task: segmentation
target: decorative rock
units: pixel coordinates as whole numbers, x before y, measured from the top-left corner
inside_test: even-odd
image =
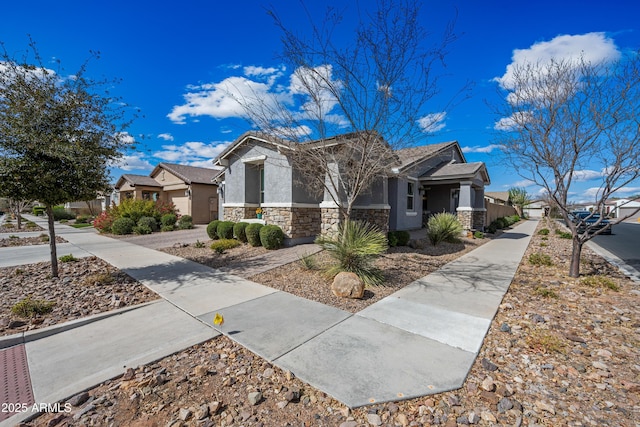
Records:
[[[85,403],[89,398],[89,394],[87,392],[83,392],[76,395],[69,399],[68,403],[75,407],[78,407]]]
[[[74,420],[78,420],[84,415],[95,409],[95,407],[93,404],[89,404],[87,405],[74,415]]]
[[[202,377],[208,375],[209,371],[206,367],[202,365],[199,365],[194,368],[194,375],[200,377]]]
[[[513,404],[510,399],[504,397],[498,402],[497,407],[497,409],[499,413],[503,413],[513,408]]]
[[[338,426],[341,427],[357,427],[358,425],[359,424],[355,421],[345,421]]]
[[[281,409],[285,408],[288,404],[289,402],[285,400],[286,401],[281,401],[276,404],[276,406],[280,409]]]
[[[192,415],[192,411],[189,409],[181,408],[179,412],[179,419],[183,421],[187,421]]]
[[[122,380],[127,381],[129,381],[135,378],[135,373],[134,369],[130,368],[128,368],[125,372],[122,378]]]
[[[212,415],[216,415],[219,410],[221,406],[220,402],[216,401],[213,401],[208,404],[209,409],[209,413]]]
[[[581,343],[586,343],[586,341],[582,338],[572,333],[567,333],[563,336],[565,336],[565,338],[571,341]]]
[[[469,425],[470,424],[477,424],[480,420],[481,419],[479,415],[473,412],[471,412],[468,416]]]
[[[202,420],[209,416],[210,410],[208,405],[204,404],[205,405],[201,405],[195,412],[194,415],[197,420]]]
[[[331,289],[334,294],[339,297],[359,299],[363,297],[364,293],[364,285],[362,281],[355,273],[347,272],[340,272],[335,277],[331,286]]]
[[[544,317],[538,314],[534,314],[531,318],[531,320],[535,323],[545,323],[545,321]]]
[[[545,402],[541,401],[536,401],[534,406],[541,410],[548,412],[555,415],[556,412],[554,406]]]
[[[248,394],[248,400],[250,404],[254,406],[258,404],[262,399],[262,397],[263,397],[261,392],[252,392]]]
[[[379,426],[382,425],[382,421],[381,417],[377,414],[374,414],[370,413],[368,414],[367,415],[367,422],[371,425],[375,426]]]
[[[273,376],[275,373],[274,369],[270,368],[266,368],[268,369],[265,369],[262,376],[265,378],[269,378]]]
[[[501,332],[509,333],[511,332],[511,328],[506,322],[501,324],[500,329]]]
[[[481,365],[482,365],[484,369],[492,372],[497,370],[498,369],[497,365],[496,365],[485,358],[484,357],[481,361]]]
[[[497,420],[493,414],[489,411],[483,411],[481,414],[481,419],[487,422],[491,423],[495,423],[498,421]]]
[[[490,392],[494,391],[496,388],[496,386],[492,378],[488,376],[483,380],[481,387],[483,389]]]
[[[410,424],[409,423],[407,416],[403,413],[401,413],[396,416],[396,420],[402,427],[406,427]]]

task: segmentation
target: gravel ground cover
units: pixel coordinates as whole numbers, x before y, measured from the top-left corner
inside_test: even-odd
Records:
[[[416,399],[375,405],[351,410],[222,336],[145,366],[139,367],[69,400],[71,413],[46,414],[27,424],[34,426],[72,425],[183,426],[431,426],[615,426],[634,427],[640,425],[640,312],[638,306],[640,288],[588,249],[583,254],[581,279],[572,278],[567,275],[571,241],[554,234],[555,223],[542,221],[538,227],[552,230],[548,236],[534,235],[513,281],[495,317],[479,355],[461,389]],[[392,259],[400,277],[416,266],[405,264],[414,254],[408,251]],[[312,278],[318,271],[301,268],[294,275],[305,276],[316,288],[322,282]],[[534,265],[528,259],[545,259],[549,257],[547,265]],[[271,273],[275,277],[284,272],[288,265]]]

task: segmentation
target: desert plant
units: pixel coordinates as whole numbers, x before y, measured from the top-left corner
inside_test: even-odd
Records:
[[[107,285],[112,283],[115,281],[115,277],[113,275],[110,271],[105,271],[107,272],[102,272],[93,274],[88,276],[83,280],[83,284],[86,286],[98,285],[99,286]]]
[[[387,234],[387,239],[389,247],[394,247],[398,246],[398,239],[395,231],[389,231]]]
[[[459,237],[463,230],[463,228],[456,215],[444,212],[443,213],[439,213],[429,218],[427,225],[427,236],[432,244],[434,246],[444,241],[450,242],[454,241]]]
[[[373,261],[387,249],[387,240],[384,234],[376,227],[369,223],[357,221],[348,221],[339,227],[338,233],[330,237],[324,236],[315,240],[328,254],[338,262],[328,268],[326,272],[331,277],[342,271],[355,273],[367,286],[382,285],[384,278],[382,272],[373,265]]]
[[[32,228],[36,228],[37,226],[37,224],[36,223],[32,221],[28,221],[25,225],[25,227],[30,229]]]
[[[182,215],[178,220],[178,228],[182,230],[183,229],[190,229],[194,228],[193,225],[193,220],[191,216],[189,215]]]
[[[553,265],[553,264],[549,255],[540,253],[534,253],[530,254],[528,259],[530,264],[538,266],[549,266]]]
[[[249,223],[243,222],[239,222],[234,225],[233,229],[233,233],[235,237],[236,238],[240,241],[246,243],[247,239],[245,230]]]
[[[76,218],[75,223],[78,224],[86,224],[90,222],[91,218],[91,216],[89,215],[78,215]]]
[[[64,263],[71,262],[76,262],[79,260],[72,255],[74,254],[67,254],[69,255],[64,255],[59,258],[60,261]]]
[[[102,233],[107,233],[111,232],[111,227],[115,218],[109,211],[103,211],[96,217],[92,223],[94,227]]]
[[[260,233],[260,229],[264,226],[259,223],[251,223],[245,228],[245,232],[247,239],[248,243],[252,246],[256,247],[261,246]]]
[[[222,221],[216,220],[210,222],[207,226],[206,230],[208,235],[210,239],[215,240],[218,238],[217,234],[217,230],[218,224]]]
[[[484,237],[484,233],[480,231],[475,231],[474,234],[474,238],[479,239],[483,239]]]
[[[496,223],[494,221],[487,226],[486,231],[489,233],[494,234],[497,232],[498,228]]]
[[[606,288],[618,292],[620,288],[613,280],[605,276],[599,275],[590,275],[592,276],[587,276],[581,279],[580,282],[582,284],[590,287],[601,288]]]
[[[223,239],[233,239],[233,228],[235,224],[234,222],[230,221],[223,221],[218,224],[217,231],[218,238]]]
[[[559,230],[556,230],[556,234],[557,234],[559,238],[566,239],[572,239],[572,233]]]
[[[131,234],[136,224],[131,218],[121,217],[114,220],[111,226],[111,231],[113,234],[120,235]]]
[[[53,214],[54,220],[58,221],[65,220],[75,219],[75,215],[65,210],[64,207],[60,206],[55,206],[53,209]]]
[[[539,236],[540,235],[541,235],[545,236],[548,235],[550,231],[549,230],[548,228],[543,228],[538,231]]]
[[[301,255],[299,259],[300,265],[307,270],[312,270],[316,269],[316,262],[314,257],[313,254],[308,254],[304,253],[306,254]]]
[[[552,298],[557,299],[558,295],[554,290],[544,286],[537,286],[534,290],[535,294],[545,298]]]
[[[281,248],[284,242],[284,232],[279,226],[275,225],[266,225],[260,229],[259,234],[261,243],[264,248],[269,249],[276,249]]]
[[[403,230],[399,230],[395,232],[398,241],[397,245],[400,246],[407,246],[409,242],[410,238],[410,233],[407,231]]]
[[[39,236],[40,240],[43,242],[48,242],[50,240],[50,236],[49,235],[45,233],[41,233]]]
[[[529,347],[535,350],[545,353],[557,352],[562,353],[564,348],[564,344],[562,340],[548,331],[542,330],[532,330],[527,336],[525,340]]]
[[[196,242],[192,245],[196,248],[203,248],[205,247],[205,243],[198,240],[196,240]]]
[[[142,225],[137,225],[133,228],[133,232],[134,234],[143,235],[152,234],[153,231],[149,225],[144,224]]]
[[[234,248],[239,246],[242,244],[240,241],[233,239],[227,239],[223,238],[213,242],[210,247],[211,249],[220,254],[224,253],[226,250]]]
[[[34,300],[29,296],[24,299],[13,305],[11,309],[12,313],[18,316],[25,318],[30,318],[39,315],[50,313],[55,305],[55,301],[38,300]]]

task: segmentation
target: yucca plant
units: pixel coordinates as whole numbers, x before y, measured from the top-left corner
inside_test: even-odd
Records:
[[[356,274],[366,286],[375,286],[380,285],[385,281],[382,272],[373,265],[373,261],[387,249],[387,240],[384,234],[375,226],[366,222],[354,221],[348,221],[339,227],[337,235],[330,237],[320,237],[316,241],[337,263],[330,266],[326,271],[327,275],[333,277],[340,272],[351,272]]]
[[[444,241],[451,242],[455,241],[459,237],[463,230],[462,226],[456,215],[450,213],[442,212],[430,217],[427,224],[427,236],[432,244],[434,246]]]

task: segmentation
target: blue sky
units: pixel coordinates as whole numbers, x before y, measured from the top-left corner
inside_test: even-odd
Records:
[[[93,77],[121,78],[122,82],[113,90],[128,103],[140,109],[144,117],[138,118],[128,132],[139,141],[137,150],[127,153],[124,163],[112,169],[114,180],[123,173],[147,174],[161,161],[208,167],[221,149],[251,127],[240,116],[240,109],[218,89],[229,81],[253,85],[267,92],[274,91],[275,82],[286,83],[293,72],[279,61],[280,35],[265,7],[273,7],[287,24],[299,31],[306,30],[299,1],[270,0],[218,1],[84,1],[71,0],[60,2],[35,0],[27,2],[7,2],[3,4],[0,37],[10,53],[18,55],[27,48],[29,33],[34,39],[45,62],[59,59],[66,70],[73,73],[88,56],[90,50],[101,51],[101,58],[89,64],[89,74]],[[440,96],[429,106],[431,114],[441,113],[445,102],[467,81],[475,83],[471,97],[443,115],[438,130],[426,143],[459,140],[468,161],[485,161],[492,181],[487,191],[505,191],[510,187],[527,185],[520,177],[501,160],[494,139],[496,119],[485,102],[497,102],[496,79],[505,77],[509,66],[523,57],[532,60],[584,51],[598,59],[612,57],[622,51],[640,48],[640,1],[565,0],[525,2],[461,0],[423,1],[422,24],[436,35],[440,34],[444,24],[458,13],[456,30],[462,37],[451,46]],[[580,200],[597,184],[598,170],[585,170],[573,188],[574,200]],[[348,38],[357,2],[346,0],[340,2],[345,18],[343,33]],[[314,16],[322,16],[326,1],[306,0],[307,7]],[[619,197],[640,193],[640,182],[635,182]],[[528,185],[527,189],[534,195],[539,189]]]

